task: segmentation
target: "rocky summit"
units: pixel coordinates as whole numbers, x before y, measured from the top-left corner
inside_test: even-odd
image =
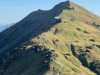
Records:
[[[68,1],[60,3],[59,3],[50,10],[40,10],[40,9],[31,13],[23,19],[14,25],[0,33],[0,75],[100,75],[100,17],[92,13],[86,9],[72,2]]]

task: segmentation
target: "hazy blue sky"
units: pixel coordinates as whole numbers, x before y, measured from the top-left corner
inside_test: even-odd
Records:
[[[53,8],[52,7],[60,2],[67,1],[65,0],[0,0],[0,24],[5,24],[14,23],[20,20],[30,13],[30,12],[34,11],[38,9],[44,9],[45,10]],[[86,8],[96,14],[100,16],[100,0],[71,0],[74,2]]]

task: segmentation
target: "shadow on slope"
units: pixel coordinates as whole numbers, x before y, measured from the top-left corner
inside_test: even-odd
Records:
[[[44,72],[46,72],[50,69],[49,67],[50,63],[51,53],[47,47],[38,45],[36,45],[32,46],[32,47],[28,49],[24,49],[26,48],[24,47],[25,48],[21,47],[18,49],[12,51],[14,52],[8,52],[3,59],[1,63],[0,61],[0,75],[42,75],[46,73]]]

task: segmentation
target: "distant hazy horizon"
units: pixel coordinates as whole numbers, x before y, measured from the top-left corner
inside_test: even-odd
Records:
[[[65,1],[67,0],[1,0],[0,3],[0,25],[2,24],[6,24],[15,23],[19,21],[33,11],[40,9],[47,10],[51,9],[52,7],[61,2]],[[100,0],[91,1],[81,0],[71,0],[71,1],[76,3],[82,6],[92,12],[99,16],[100,16],[100,8],[99,10],[100,5],[98,4],[100,4]]]

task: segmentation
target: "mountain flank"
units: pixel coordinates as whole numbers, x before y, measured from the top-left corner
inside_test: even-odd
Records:
[[[82,7],[72,2],[68,1],[66,1],[58,4],[50,10],[45,11],[43,10],[38,10],[31,13],[19,22],[16,24],[0,33],[0,75],[100,75],[100,39],[99,41],[100,35],[100,17],[94,14]]]

